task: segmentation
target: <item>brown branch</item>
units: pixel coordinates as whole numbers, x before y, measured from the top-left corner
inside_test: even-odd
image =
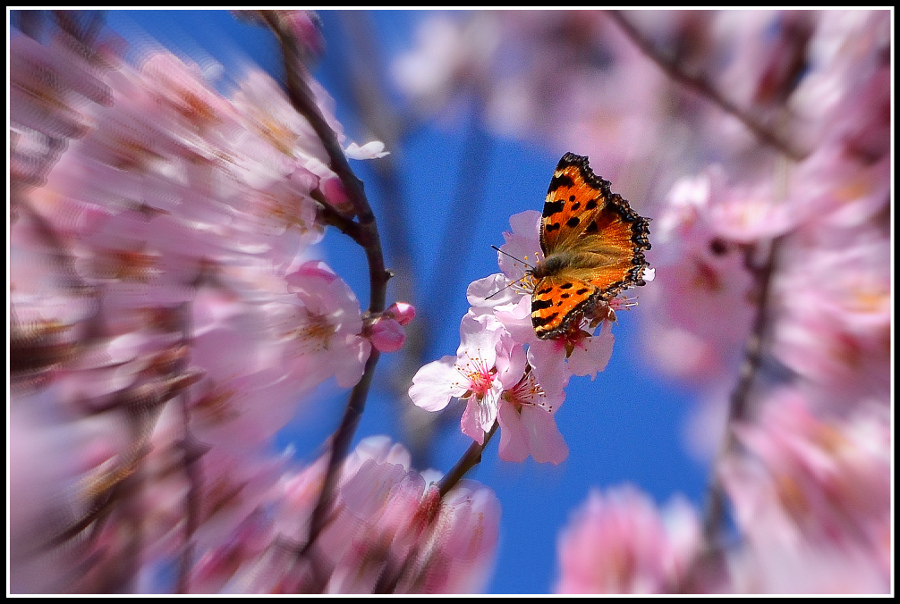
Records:
[[[390,275],[386,269],[375,217],[365,195],[363,184],[352,171],[332,129],[323,117],[307,81],[308,74],[302,60],[303,54],[295,39],[283,28],[276,12],[264,11],[264,18],[279,40],[286,69],[287,93],[295,109],[306,118],[324,146],[329,158],[329,166],[341,180],[355,211],[356,221],[342,221],[342,227],[364,250],[368,261],[370,280],[369,314],[376,313],[385,309],[387,283]],[[363,376],[353,389],[340,424],[333,436],[322,490],[311,515],[307,542],[298,552],[298,557],[305,556],[327,522],[328,512],[332,506],[341,466],[347,454],[364,408],[380,353],[373,348],[366,362]]]
[[[661,55],[652,43],[646,38],[617,10],[611,10],[607,12],[612,19],[635,45],[673,80],[697,92],[737,119],[761,141],[777,149],[792,159],[800,161],[806,154],[767,128],[756,119],[727,99],[703,78],[690,75],[681,70],[678,65]]]
[[[380,312],[385,308],[386,287],[389,274],[385,269],[383,255],[375,218],[365,194],[363,184],[353,172],[332,128],[328,125],[317,104],[314,95],[307,82],[307,71],[301,59],[302,53],[295,40],[289,33],[282,30],[278,16],[270,11],[265,11],[265,16],[269,25],[277,35],[282,49],[286,70],[288,96],[294,108],[308,120],[315,133],[322,143],[328,155],[330,169],[339,177],[355,210],[357,221],[356,232],[351,236],[364,248],[370,268],[370,312]]]
[[[735,425],[747,419],[749,414],[749,402],[754,380],[760,369],[763,357],[763,345],[767,333],[772,279],[775,271],[778,249],[781,239],[777,238],[772,241],[763,265],[759,267],[750,266],[748,250],[748,268],[755,274],[757,290],[757,307],[751,332],[745,345],[744,358],[740,369],[739,378],[731,394],[725,435],[713,464],[712,476],[707,492],[707,500],[703,526],[703,531],[707,552],[715,552],[719,529],[724,517],[725,498],[724,489],[718,469],[722,461],[732,454],[738,443],[733,429]]]
[[[497,419],[491,428],[485,435],[484,442],[481,444],[473,441],[469,448],[463,456],[457,463],[438,483],[439,490],[441,497],[445,496],[459,481],[468,471],[480,462],[483,451],[492,437],[499,427],[499,423]]]
[[[206,449],[194,436],[190,428],[191,420],[189,405],[190,394],[186,391],[179,394],[178,401],[181,413],[184,433],[181,441],[176,444],[182,455],[182,469],[189,486],[184,500],[185,512],[184,537],[183,546],[179,554],[176,582],[176,592],[182,594],[190,593],[189,577],[194,559],[194,546],[193,537],[200,523],[200,492],[201,477],[199,472],[198,463]],[[191,303],[186,301],[177,309],[181,332],[181,345],[188,349],[193,341]],[[186,354],[177,360],[172,372],[177,375],[187,372],[189,359]]]

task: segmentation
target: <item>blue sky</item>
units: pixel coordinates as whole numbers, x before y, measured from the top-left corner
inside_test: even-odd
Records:
[[[488,593],[545,593],[552,590],[557,573],[557,537],[573,511],[583,504],[590,491],[632,482],[661,504],[679,492],[701,507],[707,467],[685,451],[683,434],[691,411],[691,392],[656,377],[642,355],[638,331],[641,313],[649,309],[639,307],[619,314],[615,347],[609,367],[594,380],[573,377],[556,421],[570,448],[569,459],[558,467],[533,463],[513,464],[499,460],[495,441],[488,447],[481,464],[469,476],[495,490],[503,509],[500,546]],[[439,329],[429,335],[423,363],[456,352],[459,321],[467,309],[465,289],[469,282],[498,271],[492,244],[501,245],[510,215],[529,209],[540,210],[554,166],[565,151],[580,153],[579,149],[549,149],[478,133],[483,160],[473,167],[473,146],[466,133],[469,123],[464,115],[440,125],[424,122],[403,137],[403,148],[393,150],[409,222],[412,274],[416,291],[423,292],[435,278],[443,297],[412,300],[422,312],[426,306]],[[274,42],[265,30],[237,23],[228,11],[115,11],[106,15],[110,26],[131,41],[139,40],[142,30],[164,45],[196,58],[202,64],[211,56],[224,65],[227,74],[238,68],[240,60],[251,60],[278,77],[282,71]],[[347,97],[350,89],[345,61],[347,45],[357,43],[346,36],[336,12],[322,11],[326,51],[314,74],[337,101],[337,115],[351,141],[367,142]],[[403,440],[397,409],[412,403],[396,396],[386,380],[398,366],[398,353],[383,356],[356,440],[379,433]],[[347,394],[324,388],[319,412],[288,427],[279,437],[278,445],[294,444],[301,458],[311,456],[336,424]],[[362,253],[338,233],[330,233],[325,242],[328,261],[366,303],[367,276]],[[412,47],[414,26],[426,13],[383,11],[373,16],[384,58]],[[448,470],[471,442],[458,432],[459,409],[450,408],[446,428],[436,434],[430,466],[442,471]],[[467,188],[467,202],[472,222],[450,254],[441,252],[437,242],[461,181]],[[366,162],[355,162],[384,235],[389,215],[384,201],[396,192],[383,190]],[[389,266],[396,253],[390,241],[385,242]],[[389,288],[389,302],[393,301],[397,284]]]

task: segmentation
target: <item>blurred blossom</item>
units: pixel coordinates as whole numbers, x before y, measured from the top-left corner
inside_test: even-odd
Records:
[[[796,549],[772,548],[744,550],[735,553],[727,559],[730,587],[733,593],[748,594],[820,594],[824,595],[865,594],[888,594],[892,590],[883,570],[872,564],[870,555],[866,552],[853,549],[825,546],[801,547]]]
[[[574,514],[558,541],[559,578],[554,590],[558,593],[581,594],[595,593],[620,594],[670,593],[678,590],[699,547],[699,522],[693,509],[685,502],[676,499],[660,512],[647,496],[629,485],[602,493],[593,491],[584,505]]]
[[[316,501],[324,470],[321,461],[298,473],[286,473],[273,493],[274,525],[253,521],[251,533],[237,533],[234,537],[247,540],[247,545],[229,544],[224,551],[210,555],[210,561],[223,559],[225,551],[247,551],[258,538],[271,539],[267,554],[261,558],[251,557],[220,570],[237,567],[223,591],[243,593],[386,593],[468,593],[480,591],[488,577],[497,545],[500,507],[492,491],[471,481],[463,481],[441,499],[434,481],[440,476],[432,471],[421,474],[409,468],[409,454],[400,444],[393,444],[385,437],[364,438],[344,463],[337,494],[328,523],[312,549],[299,557],[284,549],[291,543],[301,543],[307,528],[304,522]]]
[[[812,415],[804,393],[784,390],[771,399],[759,424],[739,426],[736,432],[748,454],[728,461],[722,468],[729,494],[735,506],[737,521],[746,536],[747,551],[734,554],[732,564],[738,589],[742,589],[821,593],[849,593],[888,592],[891,578],[891,532],[890,453],[891,430],[887,410],[879,405],[859,406],[844,417],[819,419]],[[820,564],[835,565],[843,557],[849,566],[834,575],[819,573]],[[784,560],[785,568],[770,567],[768,559],[773,554]],[[785,573],[789,567],[801,573],[797,578]],[[850,568],[860,568],[858,572],[844,572]]]
[[[199,556],[246,528],[283,468],[284,458],[271,456],[272,437],[308,403],[311,388],[333,375],[344,388],[357,383],[370,349],[356,296],[326,265],[304,264],[310,247],[322,239],[324,226],[316,223],[318,203],[313,198],[323,179],[337,180],[322,142],[275,82],[260,71],[249,71],[231,99],[220,95],[197,64],[161,50],[132,67],[116,55],[115,37],[101,28],[96,49],[56,27],[51,14],[45,44],[18,31],[11,32],[11,175],[13,190],[10,269],[12,418],[17,436],[12,444],[13,515],[17,520],[9,557],[17,576],[11,588],[21,592],[124,592],[147,587],[152,567],[173,562],[190,541]],[[333,113],[333,102],[318,84],[309,80],[322,112],[342,144],[347,144]],[[378,141],[347,151],[365,159],[385,154]],[[214,585],[222,573],[206,565],[204,585]]]
[[[499,40],[495,22],[486,13],[484,18],[456,18],[451,14],[436,14],[422,22],[417,34],[418,47],[415,52],[399,57],[393,65],[393,75],[400,87],[427,110],[439,110],[447,103],[452,102],[454,95],[460,92],[482,92],[490,89],[489,74],[486,61],[494,51]]]
[[[747,253],[744,245],[725,234],[733,224],[724,210],[724,190],[714,192],[711,175],[702,175],[692,179],[682,179],[672,188],[663,214],[658,218],[659,228],[655,229],[656,248],[663,250],[652,258],[658,269],[657,286],[642,293],[640,301],[651,308],[644,333],[648,351],[657,355],[661,369],[674,371],[681,377],[701,377],[707,381],[721,378],[733,365],[740,350],[738,346],[748,335],[752,316],[752,277],[746,266]]]
[[[485,589],[497,549],[500,506],[490,489],[465,479],[441,497],[437,471],[412,471],[407,449],[384,438],[365,438],[344,461],[322,533],[308,544],[311,513],[322,495],[327,455],[298,471],[272,449],[273,435],[318,401],[315,388],[329,380],[346,389],[359,383],[372,351],[399,351],[416,309],[400,301],[381,313],[366,313],[343,277],[321,260],[322,211],[349,221],[360,202],[335,169],[328,148],[354,160],[378,159],[389,152],[379,140],[358,144],[345,137],[333,100],[304,67],[295,66],[339,147],[328,146],[275,80],[258,68],[245,72],[228,98],[208,78],[217,71],[163,50],[127,64],[123,39],[102,27],[81,29],[83,14],[24,11],[43,24],[9,33],[10,589],[16,593],[123,593],[160,588],[158,574],[189,593],[468,593]],[[586,155],[653,223],[656,285],[641,292],[643,355],[656,370],[701,384],[707,402],[695,446],[712,451],[711,438],[733,433],[737,444],[715,460],[736,529],[727,542],[701,543],[698,514],[678,499],[662,509],[631,486],[592,494],[559,538],[559,593],[887,593],[891,589],[892,146],[892,14],[890,10],[768,11],[480,11],[427,14],[411,47],[393,60],[390,73],[411,104],[428,116],[449,116],[470,101],[491,131]],[[564,339],[538,341],[531,322],[531,267],[541,260],[539,211],[512,215],[496,273],[470,283],[457,353],[425,365],[414,376],[408,395],[423,410],[441,411],[455,398],[467,400],[459,428],[480,444],[498,424],[500,459],[559,464],[570,451],[554,420],[572,375],[594,378],[611,360],[615,314],[635,301],[623,298],[601,305]],[[303,60],[320,57],[324,44],[316,16],[308,11],[248,12],[240,15],[262,23],[271,16],[299,43]],[[748,343],[759,344],[760,358],[735,426],[728,422]],[[704,574],[712,551],[717,576]]]
[[[362,376],[365,363],[371,350],[371,343],[362,336],[362,321],[358,300],[348,285],[322,263],[310,262],[304,264],[297,271],[285,276],[290,288],[296,294],[280,298],[267,306],[267,313],[272,324],[272,336],[283,343],[284,360],[292,370],[292,374],[303,378],[307,384],[314,385],[334,375],[339,387],[351,388]],[[315,271],[309,270],[310,266],[316,266]]]
[[[873,396],[887,401],[890,390],[891,307],[890,284],[890,241],[869,227],[854,234],[847,233],[840,245],[796,250],[801,263],[787,268],[777,284],[786,292],[783,303],[784,320],[775,335],[774,350],[779,359],[803,378],[822,388],[837,408],[844,407],[855,398]]]

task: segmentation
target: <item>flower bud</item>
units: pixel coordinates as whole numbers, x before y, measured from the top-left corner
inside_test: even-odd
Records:
[[[385,312],[386,315],[394,318],[399,324],[404,326],[410,323],[414,319],[416,312],[413,305],[403,302],[394,302]]]
[[[394,352],[400,349],[405,341],[405,331],[400,322],[393,319],[383,317],[375,322],[371,327],[371,341],[375,348],[382,352]]]

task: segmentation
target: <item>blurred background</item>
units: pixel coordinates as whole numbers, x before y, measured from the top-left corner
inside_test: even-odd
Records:
[[[387,434],[412,450],[415,468],[448,471],[471,443],[458,429],[463,406],[453,404],[438,416],[414,408],[406,393],[413,374],[421,365],[457,351],[460,321],[468,308],[465,293],[469,283],[498,271],[496,254],[489,246],[503,244],[511,215],[527,210],[540,210],[557,160],[567,151],[589,156],[595,172],[608,179],[642,216],[654,217],[648,191],[664,191],[669,183],[648,184],[634,175],[650,176],[644,165],[604,167],[602,158],[616,150],[568,147],[539,132],[502,132],[490,121],[474,74],[465,74],[446,92],[453,97],[444,106],[424,107],[403,90],[402,62],[417,46],[443,34],[421,30],[437,15],[431,11],[319,11],[325,48],[312,73],[334,98],[337,116],[349,141],[383,140],[390,155],[378,160],[352,162],[377,217],[389,268],[397,275],[389,284],[388,301],[411,301],[418,311],[401,352],[383,355],[355,442],[375,434]],[[612,360],[595,379],[573,377],[556,420],[571,452],[560,466],[501,462],[494,442],[469,477],[493,488],[502,504],[501,534],[494,575],[487,593],[547,593],[557,577],[557,537],[571,515],[592,490],[631,482],[662,504],[674,496],[685,497],[702,509],[709,458],[686,447],[695,410],[691,388],[655,373],[640,340],[643,290],[632,290],[639,306],[618,314]],[[266,30],[237,21],[228,11],[108,11],[107,24],[130,43],[129,57],[136,61],[156,44],[220,72],[223,91],[250,61],[282,81],[284,70],[274,39]],[[321,401],[279,435],[276,446],[294,448],[297,459],[309,462],[322,452],[321,443],[336,428],[348,394],[331,385],[321,388]],[[365,259],[357,246],[332,229],[321,247],[325,259],[351,286],[366,306],[368,277]],[[490,32],[471,31],[471,45],[488,44]],[[440,12],[442,20],[464,22],[466,12]],[[437,61],[425,71],[447,69]]]
[[[541,209],[553,169],[566,151],[589,156],[592,168],[651,222],[650,266],[660,266],[667,250],[655,239],[666,197],[679,178],[694,175],[712,163],[735,163],[750,182],[767,152],[795,156],[794,145],[809,146],[815,129],[779,130],[780,108],[806,67],[802,53],[814,27],[805,12],[737,11],[718,15],[713,28],[709,11],[628,11],[617,17],[601,11],[521,11],[497,13],[456,11],[318,11],[325,46],[311,70],[333,99],[348,142],[383,141],[391,155],[371,161],[351,161],[376,215],[392,278],[387,300],[412,302],[418,312],[402,351],[383,355],[355,441],[385,433],[410,448],[415,469],[448,471],[471,444],[458,428],[463,406],[453,403],[439,415],[415,409],[406,393],[412,377],[420,366],[456,351],[468,284],[498,271],[496,251],[514,213]],[[561,465],[501,462],[493,441],[469,477],[494,489],[502,505],[500,544],[488,593],[548,593],[558,578],[557,543],[560,532],[591,491],[632,483],[660,504],[681,496],[702,513],[711,457],[718,445],[746,331],[742,325],[720,326],[716,364],[689,362],[696,341],[659,338],[660,283],[629,291],[638,305],[618,314],[612,360],[594,380],[573,376],[556,420],[571,452]],[[269,31],[237,20],[229,11],[108,11],[105,22],[129,43],[128,58],[136,63],[158,45],[197,62],[226,95],[250,65],[258,65],[282,82],[284,70],[276,43]],[[329,382],[318,389],[318,402],[277,436],[276,449],[290,448],[300,464],[315,459],[340,419],[348,395]],[[367,305],[368,274],[364,256],[357,246],[332,228],[317,251]],[[714,95],[723,90],[739,105],[756,107],[752,125],[733,116]],[[665,72],[667,64],[707,75],[707,88]],[[765,148],[749,131],[754,124],[785,135]],[[645,58],[640,42],[656,43],[667,63]],[[767,368],[776,378],[780,367]]]

